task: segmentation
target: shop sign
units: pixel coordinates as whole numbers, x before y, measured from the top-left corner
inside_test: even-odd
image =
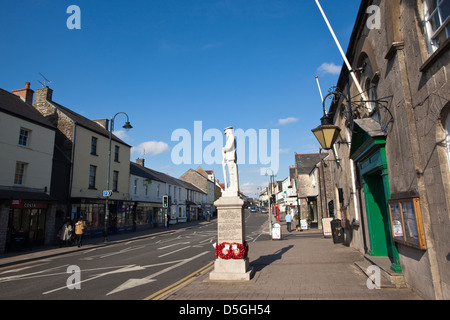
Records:
[[[35,202],[24,201],[21,199],[12,199],[10,202],[10,206],[11,208],[30,209],[40,209],[44,208],[44,209],[48,208],[49,203]]]
[[[10,201],[10,205],[11,207],[16,206],[21,206],[21,199],[11,199]]]

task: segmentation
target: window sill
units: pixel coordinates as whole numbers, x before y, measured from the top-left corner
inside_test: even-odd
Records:
[[[440,58],[441,58],[444,53],[447,52],[450,47],[450,38],[448,38],[442,45],[442,46],[437,49],[425,62],[421,67],[419,71],[423,73],[428,71],[434,64]]]

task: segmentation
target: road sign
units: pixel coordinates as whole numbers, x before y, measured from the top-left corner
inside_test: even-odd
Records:
[[[103,193],[103,197],[110,197],[112,194],[112,190],[104,190]]]

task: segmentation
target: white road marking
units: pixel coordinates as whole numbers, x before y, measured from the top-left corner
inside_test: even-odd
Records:
[[[159,256],[157,257],[159,258],[175,253],[189,248],[192,246],[187,246],[182,248],[181,248],[177,250],[173,251],[170,252]]]
[[[162,250],[173,246],[184,244],[188,244],[191,242],[179,242],[181,243],[177,243],[170,245],[158,248],[158,250]]]
[[[166,268],[162,270],[148,276],[144,278],[138,279],[130,279],[128,280],[124,283],[108,293],[106,294],[108,295],[113,294],[118,292],[136,287],[142,285],[147,284],[156,280],[152,278],[154,278],[169,271],[185,264],[205,254],[209,253],[209,251],[206,251],[187,259],[182,260],[178,263],[172,266]]]

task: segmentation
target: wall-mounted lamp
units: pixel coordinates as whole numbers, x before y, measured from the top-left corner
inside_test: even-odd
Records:
[[[329,93],[323,100],[323,112],[324,116],[321,119],[321,125],[314,129],[312,131],[324,150],[328,150],[332,149],[335,142],[338,137],[341,130],[338,126],[333,125],[331,117],[327,114],[326,110],[325,103],[327,97],[335,93]]]

